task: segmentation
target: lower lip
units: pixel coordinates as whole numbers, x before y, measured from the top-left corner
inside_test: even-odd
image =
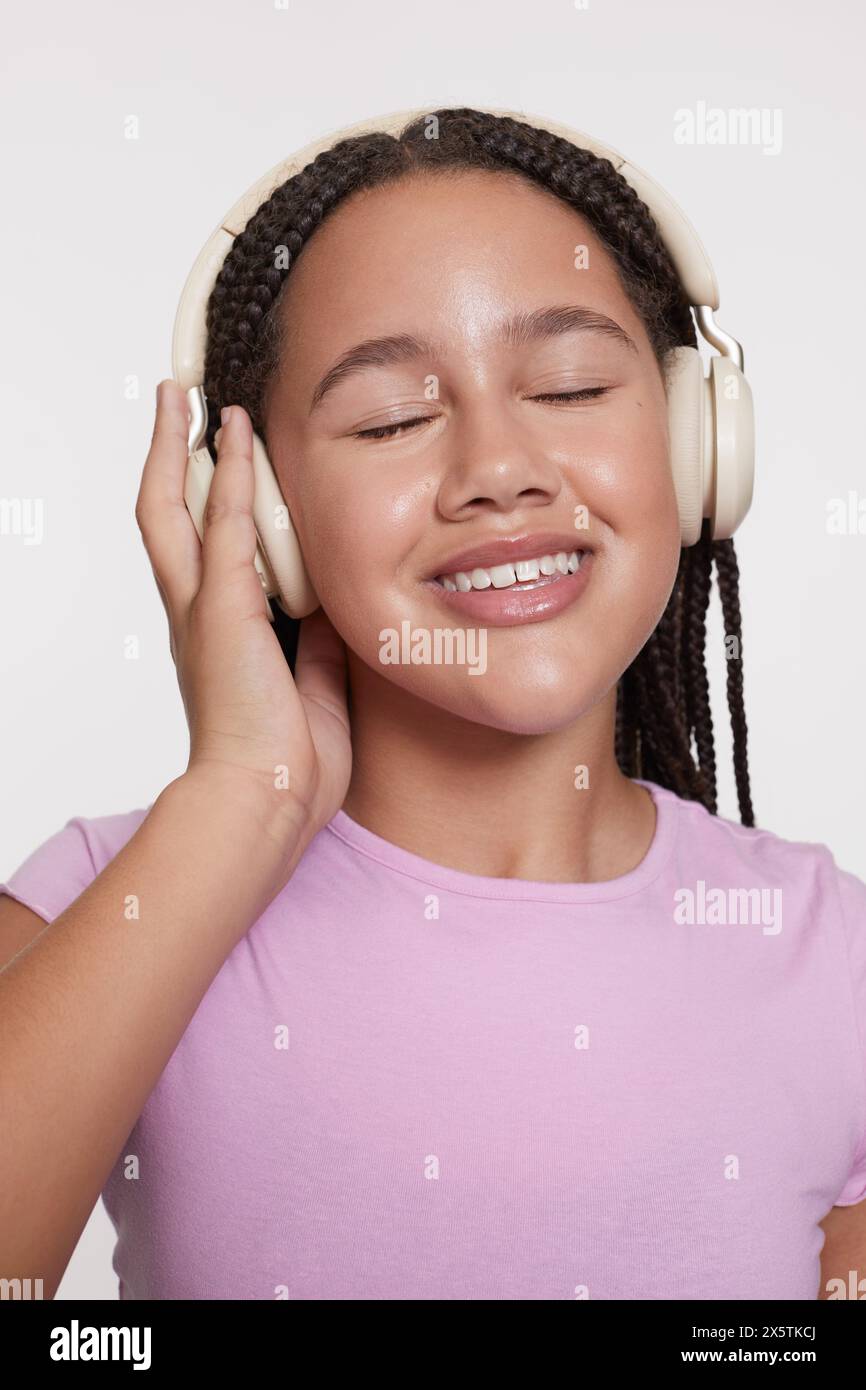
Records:
[[[550,582],[523,589],[515,588],[497,589],[493,587],[465,592],[447,590],[435,581],[421,581],[452,613],[475,619],[488,626],[507,626],[539,621],[552,617],[563,611],[578,599],[585,589],[589,579],[593,555],[587,551],[576,573],[550,577]]]

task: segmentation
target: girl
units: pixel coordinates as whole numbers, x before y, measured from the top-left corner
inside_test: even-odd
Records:
[[[121,1299],[816,1299],[866,1265],[866,884],[837,867],[828,848],[755,829],[747,764],[736,556],[730,539],[682,547],[666,410],[671,349],[697,343],[686,294],[647,207],[608,161],[512,116],[459,108],[410,122],[400,134],[369,133],[341,140],[276,190],[233,243],[209,301],[205,387],[217,465],[201,545],[183,500],[189,414],[182,387],[163,381],[136,513],[164,606],[190,733],[189,767],[145,811],[70,821],[4,884],[0,1032],[3,1277],[41,1276],[52,1295],[100,1191],[118,1234],[114,1258]],[[301,622],[267,619],[254,563],[252,431],[266,442],[320,607]],[[714,566],[731,650],[728,691],[741,824],[719,817],[703,632]],[[393,637],[474,631],[484,661],[409,659]]]

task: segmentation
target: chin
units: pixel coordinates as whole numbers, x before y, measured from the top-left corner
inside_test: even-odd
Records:
[[[415,688],[413,692],[432,705],[475,724],[519,735],[537,735],[557,731],[572,724],[591,708],[605,694],[605,687],[593,683],[592,687],[578,678],[573,660],[564,668],[557,668],[555,681],[551,679],[552,672],[536,673],[537,677],[528,681],[526,672],[507,674],[497,667],[489,667],[484,674],[476,676],[436,667],[435,678],[426,680],[422,689]]]

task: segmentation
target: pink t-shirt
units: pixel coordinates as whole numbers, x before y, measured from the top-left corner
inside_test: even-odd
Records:
[[[816,1299],[825,1214],[866,1197],[866,883],[837,867],[828,848],[742,827],[646,781],[659,813],[651,849],[636,869],[610,882],[569,884],[479,877],[438,865],[385,841],[339,811],[311,843],[290,882],[233,950],[204,997],[123,1147],[102,1196],[117,1233],[114,1262],[123,1299],[493,1300],[578,1299]],[[1,888],[51,922],[129,840],[148,811],[72,820],[31,855]]]

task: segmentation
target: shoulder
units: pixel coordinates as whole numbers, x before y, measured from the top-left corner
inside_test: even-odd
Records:
[[[673,868],[677,883],[692,890],[700,879],[704,899],[718,889],[722,914],[734,898],[736,907],[757,889],[773,892],[773,915],[784,921],[784,932],[775,939],[786,942],[819,993],[830,978],[833,982],[825,997],[833,999],[850,1042],[855,1069],[855,1092],[860,1138],[849,1176],[835,1205],[850,1205],[866,1198],[866,883],[858,874],[838,864],[830,847],[823,842],[792,840],[764,828],[745,827],[663,789],[662,794],[677,823]]]
[[[810,892],[821,898],[813,905],[862,917],[866,908],[866,883],[852,872],[842,869],[836,862],[832,849],[825,842],[790,839],[765,827],[747,827],[732,819],[709,811],[702,803],[685,799],[662,787],[659,794],[674,808],[677,825],[676,843],[682,866],[690,862],[698,867],[702,864],[738,875],[744,880],[750,876],[803,894]]]
[[[0,893],[6,893],[34,911],[47,922],[51,922],[83,892],[135,833],[151,808],[147,806],[124,812],[94,817],[74,816],[38,844],[4,881],[0,881]]]
[[[687,888],[715,889],[734,896],[760,891],[774,894],[784,921],[800,935],[822,935],[834,955],[835,963],[850,976],[858,1009],[866,1030],[866,882],[857,873],[838,864],[831,848],[824,842],[789,839],[767,828],[745,827],[731,819],[708,811],[701,803],[687,800],[668,790],[653,788],[653,795],[659,794],[675,824],[672,870],[678,883]]]

